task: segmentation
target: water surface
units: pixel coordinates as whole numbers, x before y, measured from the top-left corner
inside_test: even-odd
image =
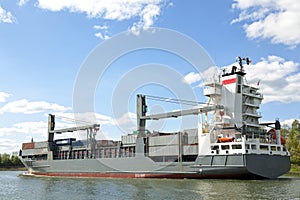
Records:
[[[205,179],[199,180],[183,179],[102,179],[49,178],[41,178],[17,176],[23,172],[7,171],[0,171],[0,199],[7,199],[11,200],[18,199],[34,199],[57,200],[62,199],[66,200],[81,199],[154,199],[221,199],[300,199],[300,177],[281,177],[275,180],[230,180]]]

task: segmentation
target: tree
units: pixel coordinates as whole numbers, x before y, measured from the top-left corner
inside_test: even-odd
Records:
[[[19,167],[24,167],[21,161],[18,156],[11,156],[8,154],[0,154],[0,168],[4,168]]]
[[[23,165],[21,161],[18,156],[14,156],[14,154],[11,158],[12,165],[16,167],[22,167]]]
[[[290,129],[289,125],[285,124],[284,123],[281,127],[280,133],[281,131],[281,136],[283,136],[286,140],[289,134]]]
[[[10,155],[8,154],[2,154],[1,157],[1,166],[4,167],[8,167],[12,165],[12,163],[10,159]]]
[[[294,121],[288,135],[287,141],[287,145],[289,149],[291,156],[291,163],[292,163],[300,165],[300,125],[298,120],[294,120]]]

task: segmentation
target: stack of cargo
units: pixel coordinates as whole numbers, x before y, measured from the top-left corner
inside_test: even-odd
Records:
[[[121,140],[122,144],[123,147],[130,146],[135,146],[136,144],[137,134],[129,134],[127,135],[121,136]]]
[[[73,141],[72,144],[73,149],[77,149],[84,148],[86,147],[87,141],[85,140],[76,140],[78,141]]]
[[[61,139],[55,140],[55,143],[58,148],[59,146],[59,150],[62,151],[71,151],[73,142],[77,141],[76,140],[75,138],[64,138],[66,139]]]
[[[109,140],[97,140],[96,142],[97,148],[106,147],[117,146],[118,144],[118,142],[117,141]]]
[[[34,144],[36,143],[33,142],[29,142],[31,143],[24,143],[23,142],[22,147],[23,152],[25,150],[34,149]]]
[[[198,142],[198,129],[188,129],[184,130],[184,133],[188,135],[188,144],[197,144]]]
[[[96,148],[95,153],[96,158],[115,158],[119,156],[120,141],[106,140],[97,140],[96,144]]]
[[[158,133],[158,136],[149,137],[149,156],[178,156],[180,151],[180,143],[181,145],[181,146],[187,143],[187,136],[182,133],[175,133],[173,134],[165,135],[161,136],[160,137]]]
[[[137,137],[137,134],[129,134],[127,135],[121,136],[121,142],[120,157],[134,157],[135,155],[135,149]]]
[[[39,155],[47,154],[48,150],[48,142],[46,141],[42,141],[44,142],[37,142],[23,143],[22,146],[22,155],[31,157],[29,156],[35,155],[37,157]]]
[[[198,153],[198,129],[187,129],[183,131],[187,136],[188,140],[187,144],[183,146],[183,155],[197,155]]]

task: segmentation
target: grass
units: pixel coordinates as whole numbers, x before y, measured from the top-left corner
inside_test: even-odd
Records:
[[[294,174],[300,174],[300,165],[292,164],[291,163],[291,168],[289,173]]]

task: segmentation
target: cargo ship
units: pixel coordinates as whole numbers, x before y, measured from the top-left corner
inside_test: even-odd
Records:
[[[23,143],[19,155],[21,160],[28,170],[25,175],[56,177],[89,177],[134,178],[203,178],[274,179],[290,171],[290,154],[285,145],[285,140],[280,133],[280,123],[278,119],[273,123],[258,123],[261,116],[259,109],[264,96],[259,91],[259,86],[247,84],[245,80],[245,72],[244,65],[249,63],[249,58],[239,58],[238,66],[233,66],[227,73],[225,69],[214,79],[205,83],[204,94],[208,100],[205,105],[199,105],[190,109],[156,114],[148,114],[146,100],[150,96],[137,94],[137,108],[136,112],[137,122],[136,132],[121,136],[120,141],[106,140],[97,140],[95,136],[101,124],[93,124],[62,129],[55,129],[55,115],[49,115],[48,122],[48,141]],[[159,131],[150,131],[146,129],[146,121],[186,116],[193,115],[198,116],[198,128],[167,133]],[[87,131],[87,138],[79,141],[75,138],[55,139],[56,134],[77,131]],[[208,123],[208,115],[212,119]]]

